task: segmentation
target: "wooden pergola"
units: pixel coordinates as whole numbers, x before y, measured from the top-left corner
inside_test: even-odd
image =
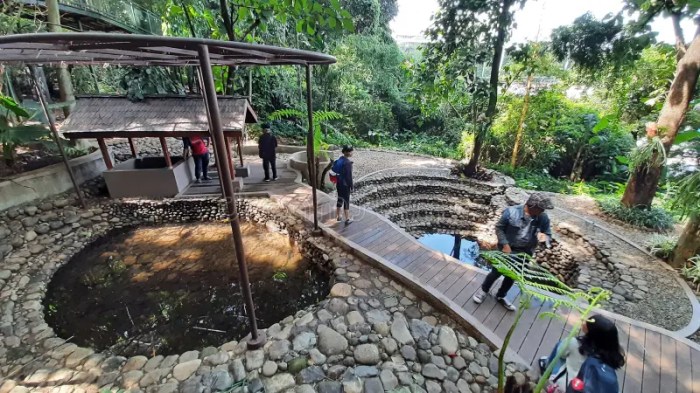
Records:
[[[230,66],[261,66],[296,65],[306,67],[306,95],[308,118],[307,157],[314,157],[313,138],[313,115],[311,77],[312,66],[332,64],[337,61],[334,57],[324,54],[294,49],[206,39],[101,33],[43,33],[0,36],[0,64],[27,66],[71,64],[80,65],[179,66],[194,66],[198,68],[203,94],[203,100],[217,161],[226,162],[226,140],[211,65]],[[235,202],[232,182],[224,180],[222,189],[230,221],[235,252],[241,279],[241,287],[251,328],[250,336],[247,340],[249,348],[259,348],[266,342],[265,337],[257,329],[257,324],[246,264],[239,221]],[[314,229],[318,230],[316,180],[314,160],[309,158],[308,163],[312,192],[314,216]],[[53,135],[62,150],[53,118],[48,109],[44,92],[40,91],[35,80],[40,100],[49,120]],[[226,180],[231,178],[229,165],[220,165],[221,177]],[[63,154],[65,164],[80,198],[80,193],[65,155]]]
[[[147,97],[144,101],[132,102],[125,97],[105,96],[84,96],[77,99],[74,109],[62,126],[62,134],[69,139],[96,139],[101,150],[107,169],[113,168],[105,140],[112,138],[127,138],[133,157],[137,157],[137,150],[133,140],[137,138],[155,138],[159,139],[167,167],[172,167],[171,155],[165,137],[210,137],[209,124],[204,103],[200,97],[192,96],[161,96]],[[244,165],[241,146],[246,124],[258,122],[257,116],[246,97],[217,97],[222,120],[222,124],[226,145],[227,161],[233,177],[234,167],[231,152],[232,141],[236,142],[240,165]]]

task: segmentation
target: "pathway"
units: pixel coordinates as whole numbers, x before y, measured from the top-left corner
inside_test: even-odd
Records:
[[[482,336],[498,346],[502,345],[502,341],[514,318],[514,314],[497,305],[492,296],[482,304],[477,305],[471,301],[472,294],[477,290],[485,275],[484,271],[465,265],[450,257],[426,248],[404,231],[380,215],[352,205],[352,212],[358,221],[348,226],[334,222],[335,201],[327,194],[319,193],[319,220],[324,231],[376,261],[402,282],[411,281],[416,288],[440,301],[465,321],[478,329]],[[604,311],[599,312],[615,319],[628,360],[626,366],[618,374],[623,393],[689,393],[700,392],[700,345],[667,330]],[[577,319],[576,315],[565,310],[557,311],[563,319],[539,318],[543,312],[551,310],[550,305],[539,302],[526,311],[508,347],[525,363],[534,365],[539,357],[547,355],[560,338],[566,336]],[[295,174],[284,170],[282,174],[284,182],[263,184],[259,190],[267,193],[281,204],[309,219],[313,218],[310,203],[310,190],[307,186],[290,182]],[[255,169],[246,183],[258,184],[262,177]],[[510,293],[511,300],[517,301],[518,293]],[[251,168],[260,168],[254,162]]]

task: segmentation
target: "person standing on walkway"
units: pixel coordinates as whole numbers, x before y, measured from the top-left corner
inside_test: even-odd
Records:
[[[496,232],[499,250],[508,254],[526,254],[532,256],[538,243],[538,232],[546,235],[548,244],[551,239],[551,230],[550,221],[545,211],[554,208],[551,200],[542,193],[533,193],[524,205],[517,205],[505,209],[496,225]],[[480,288],[473,297],[473,301],[478,304],[482,303],[496,280],[503,275],[493,267]],[[510,311],[516,311],[516,306],[506,299],[506,295],[513,285],[515,280],[505,276],[496,296],[497,301]],[[523,258],[522,263],[528,263]]]
[[[620,345],[618,331],[613,321],[600,315],[593,315],[583,322],[581,329],[583,335],[570,340],[566,339],[557,344],[546,362],[541,366],[547,367],[561,349],[561,355],[558,366],[554,371],[551,378],[552,384],[547,388],[547,393],[565,393],[570,386],[574,392],[594,393],[619,393],[619,385],[616,373],[625,363],[625,355]]]
[[[270,124],[265,122],[262,126],[263,133],[260,137],[258,142],[259,152],[259,157],[263,160],[264,178],[264,182],[275,181],[278,179],[276,165],[276,149],[278,145],[277,139],[271,132]],[[270,176],[270,167],[272,171],[272,179]]]
[[[353,222],[350,216],[349,206],[350,208],[350,195],[353,190],[353,179],[352,175],[353,171],[352,167],[353,163],[350,159],[352,156],[354,150],[352,146],[345,145],[342,149],[342,155],[339,159],[335,161],[331,169],[336,177],[336,187],[338,198],[336,207],[336,218],[338,222],[342,222],[341,209],[342,207],[344,211],[345,223],[347,225]]]
[[[201,180],[208,181],[212,179],[208,176],[209,158],[209,153],[208,149],[209,139],[199,136],[183,137],[184,155],[186,158],[191,152],[195,166],[195,183],[200,183]]]

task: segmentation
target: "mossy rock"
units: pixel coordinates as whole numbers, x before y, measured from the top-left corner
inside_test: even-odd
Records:
[[[288,364],[288,369],[287,371],[292,374],[296,374],[298,373],[309,365],[308,362],[308,358],[306,357],[301,356],[291,360]]]

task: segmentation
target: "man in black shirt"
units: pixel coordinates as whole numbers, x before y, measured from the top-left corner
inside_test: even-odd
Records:
[[[262,127],[263,133],[260,137],[258,142],[259,150],[259,156],[263,161],[263,167],[265,176],[264,181],[268,182],[271,180],[269,171],[271,166],[272,172],[272,180],[277,180],[276,161],[276,148],[278,145],[276,138],[270,131],[270,123],[264,123]]]

